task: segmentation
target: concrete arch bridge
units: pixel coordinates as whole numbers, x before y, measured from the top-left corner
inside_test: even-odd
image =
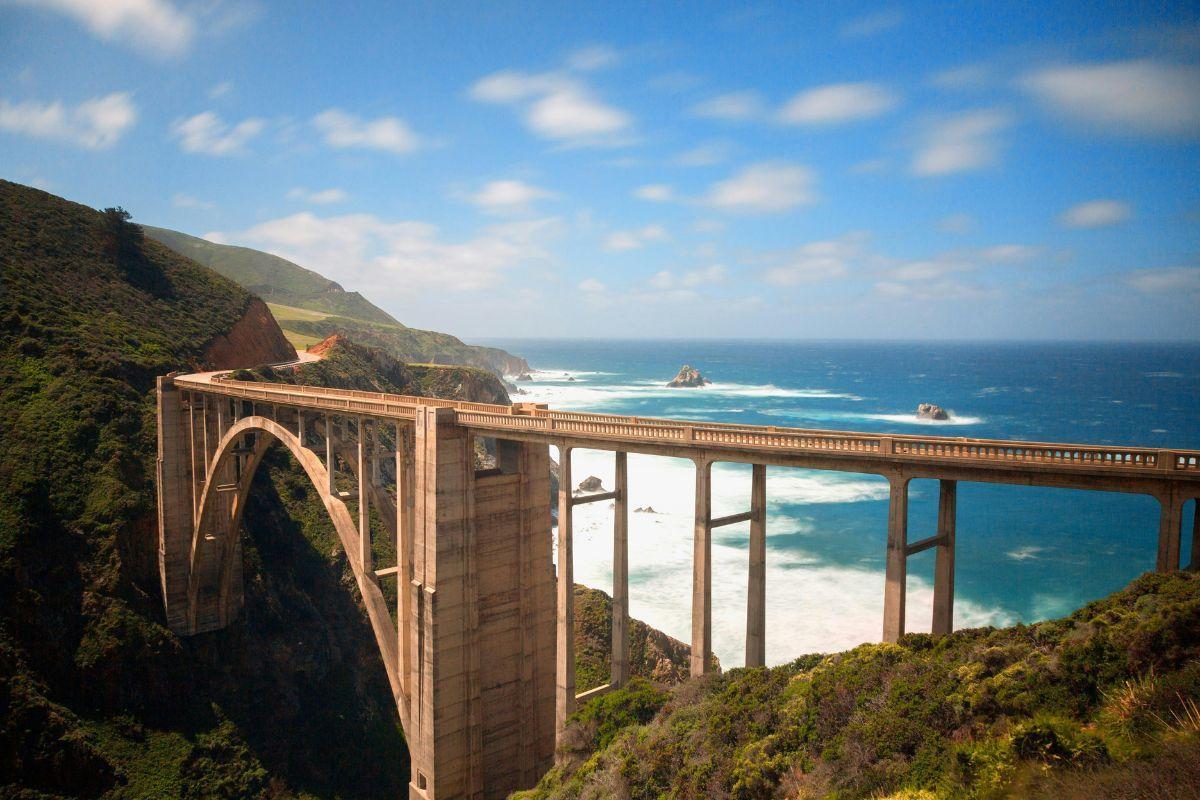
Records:
[[[346,551],[385,665],[413,760],[409,796],[415,800],[499,797],[534,784],[552,762],[557,734],[579,701],[621,685],[628,679],[628,530],[627,453],[689,458],[696,464],[690,672],[703,675],[712,665],[712,531],[720,526],[750,522],[746,664],[762,665],[765,653],[766,465],[879,474],[890,482],[882,638],[892,642],[904,633],[907,557],[935,547],[933,634],[952,631],[957,482],[970,481],[1146,494],[1160,502],[1157,570],[1179,569],[1184,502],[1200,496],[1200,452],[940,437],[890,435],[721,424],[555,411],[533,403],[504,406],[325,388],[237,381],[215,372],[158,379],[160,567],[167,620],[183,636],[219,629],[234,619],[242,603],[240,521],[256,468],[274,441],[286,447],[316,487]],[[578,695],[574,676],[572,512],[576,504],[613,501],[613,615],[610,683]],[[745,513],[712,517],[712,463],[723,461],[753,464],[751,500]],[[616,479],[613,491],[575,497],[570,466],[573,448],[613,451]],[[915,477],[940,481],[936,535],[914,542],[908,538],[908,484]],[[549,449],[560,447],[558,570],[553,563]],[[474,470],[474,439],[496,438],[498,468],[481,472]],[[394,543],[394,561],[375,563],[382,536]],[[1200,558],[1200,510],[1192,521],[1192,562]],[[384,585],[395,581],[395,608],[385,598]]]

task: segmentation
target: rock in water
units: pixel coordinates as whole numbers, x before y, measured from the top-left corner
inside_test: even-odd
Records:
[[[918,407],[916,415],[918,419],[925,419],[942,421],[950,419],[950,415],[945,409],[938,405],[930,403],[920,403]]]
[[[685,364],[674,379],[665,385],[670,388],[691,387],[701,387],[712,382],[703,376],[699,371]]]
[[[516,379],[518,381],[527,382],[533,380],[531,376],[528,372],[524,372],[519,375]]]
[[[583,492],[599,492],[603,491],[602,480],[595,476],[589,476],[579,483],[578,489]]]

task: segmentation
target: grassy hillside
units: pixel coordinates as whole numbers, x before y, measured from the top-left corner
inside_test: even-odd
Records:
[[[497,348],[468,345],[452,335],[406,327],[356,292],[345,292],[342,287],[318,274],[279,257],[248,248],[218,244],[171,230],[146,226],[147,235],[217,271],[267,300],[282,328],[296,347],[302,349],[331,335],[339,334],[362,344],[382,349],[399,361],[476,366],[500,375],[529,371],[529,365],[522,359]]]
[[[172,230],[144,225],[146,234],[175,251],[209,267],[271,303],[308,309],[380,323],[399,324],[396,320],[355,292],[347,292],[338,284],[316,273],[277,256],[248,248],[219,244]]]
[[[1026,626],[961,631],[939,640],[917,633],[894,645],[867,645],[831,656],[811,656],[771,669],[738,669],[665,692],[640,682],[582,708],[575,716],[558,766],[526,798],[883,798],[927,800],[934,798],[1196,798],[1200,781],[1200,574],[1144,575],[1126,589],[1062,619]]]

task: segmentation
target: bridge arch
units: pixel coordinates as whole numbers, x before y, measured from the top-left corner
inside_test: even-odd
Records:
[[[400,620],[398,632],[375,574],[362,561],[362,536],[345,501],[331,491],[330,471],[314,451],[305,446],[298,435],[280,422],[258,414],[240,418],[222,435],[213,454],[207,480],[197,492],[194,531],[189,555],[187,615],[190,627],[202,630],[213,616],[224,625],[236,612],[240,601],[241,579],[238,543],[242,516],[258,468],[271,444],[281,443],[304,471],[324,505],[345,552],[369,618],[401,716],[402,727],[408,732],[407,703],[398,655],[398,643],[402,638],[406,620]]]

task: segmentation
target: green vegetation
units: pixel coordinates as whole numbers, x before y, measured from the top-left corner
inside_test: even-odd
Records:
[[[0,796],[51,797],[401,796],[408,779],[407,753],[368,622],[349,590],[344,557],[323,538],[332,535],[328,520],[308,513],[311,497],[288,482],[276,454],[262,472],[248,512],[244,563],[246,610],[228,630],[181,640],[164,628],[156,559],[154,384],[158,374],[207,366],[205,350],[241,319],[253,297],[235,283],[141,236],[119,208],[102,214],[31,188],[0,181],[0,441],[0,721]],[[378,757],[361,759],[362,747]]]
[[[867,645],[831,656],[810,656],[772,669],[740,669],[683,684],[667,696],[640,682],[588,704],[575,715],[557,767],[526,798],[771,798],[942,798],[1059,797],[1195,798],[1200,768],[1200,574],[1145,575],[1125,589],[1066,618],[1029,626],[961,631],[936,641],[927,635],[909,635],[896,645]]]
[[[525,361],[500,349],[468,345],[448,334],[411,328],[405,326],[355,292],[347,292],[338,284],[280,257],[247,248],[219,244],[171,230],[146,226],[146,234],[180,253],[208,266],[265,299],[293,345],[302,349],[337,333],[358,343],[382,349],[399,361],[479,366],[498,375],[516,374],[530,370]]]

